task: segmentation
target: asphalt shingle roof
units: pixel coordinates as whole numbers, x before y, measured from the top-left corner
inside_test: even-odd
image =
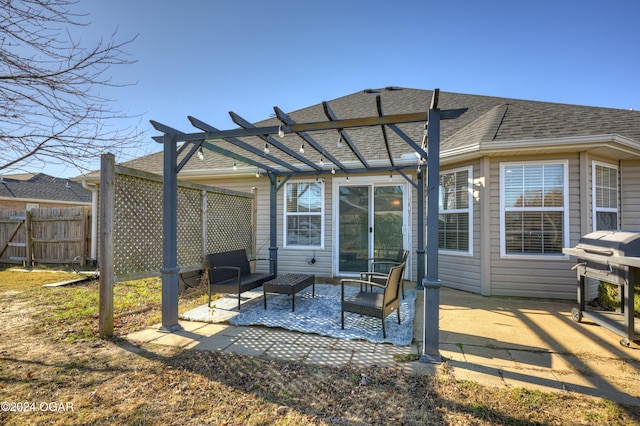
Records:
[[[640,112],[636,111],[523,100],[477,95],[440,92],[438,108],[443,109],[469,108],[459,119],[441,121],[441,152],[490,141],[512,141],[610,134],[616,134],[640,142]],[[361,91],[329,101],[328,104],[338,119],[358,118],[377,116],[376,96],[380,96],[384,115],[425,112],[429,109],[433,91],[429,90],[398,88],[386,88]],[[380,127],[347,129],[348,134],[368,161],[388,160]],[[230,169],[234,160],[211,152],[206,152],[204,161],[193,157],[182,170],[209,172]],[[341,162],[357,161],[357,157],[347,148],[337,149],[338,132],[333,130],[310,133],[312,137]],[[321,104],[286,113],[298,123],[328,121]],[[125,164],[132,167],[162,174],[162,152],[133,160]],[[391,130],[387,130],[394,159],[412,151],[408,145]],[[216,140],[215,144],[271,166],[276,166],[261,155],[248,153],[225,141]],[[421,123],[398,124],[401,130],[418,143],[422,141],[423,128]],[[277,139],[296,153],[303,142],[298,136],[292,134]],[[305,144],[305,157],[318,164],[322,154]],[[262,149],[266,142],[256,137],[246,137],[244,141]],[[278,118],[271,118],[254,124],[259,127],[278,125]],[[300,164],[297,160],[273,149],[272,154],[280,153],[292,164]],[[178,129],[187,132],[198,131],[193,129]],[[207,121],[206,117],[197,117],[202,120]],[[208,123],[216,127],[216,122]]]
[[[91,192],[83,188],[81,184],[67,179],[56,178],[42,173],[38,173],[27,179],[16,179],[9,176],[2,177],[2,181],[0,181],[0,197],[7,197],[19,199],[31,199],[66,202],[91,202],[92,198]]]

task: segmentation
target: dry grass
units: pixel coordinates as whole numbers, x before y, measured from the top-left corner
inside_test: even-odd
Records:
[[[215,352],[176,349],[151,345],[135,346],[119,337],[104,342],[95,336],[95,282],[61,288],[42,288],[39,284],[25,285],[22,279],[12,284],[6,281],[5,271],[0,271],[0,340],[0,400],[17,403],[12,408],[27,408],[26,412],[0,411],[0,425],[49,424],[143,425],[148,424],[183,425],[219,424],[234,425],[401,425],[445,425],[634,424],[640,422],[640,408],[617,405],[601,399],[570,394],[551,394],[523,389],[487,388],[470,381],[457,381],[448,376],[406,375],[394,369],[345,367],[330,368]],[[144,327],[157,320],[159,309],[159,284],[156,279],[117,285],[117,299],[127,299],[118,308],[116,330],[118,335]],[[190,291],[180,299],[181,310],[202,302],[202,291]]]

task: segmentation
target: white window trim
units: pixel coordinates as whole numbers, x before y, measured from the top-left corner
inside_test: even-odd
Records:
[[[300,180],[290,180],[285,183],[283,193],[283,238],[282,242],[283,244],[283,248],[292,248],[306,250],[323,250],[325,245],[325,183],[323,179],[317,181],[315,180],[302,179]],[[287,219],[288,215],[287,208],[287,196],[286,187],[290,184],[297,184],[300,183],[308,183],[310,184],[321,183],[321,211],[319,215],[321,222],[321,242],[319,246],[309,245],[295,245],[287,244]],[[303,215],[309,215],[306,211]],[[292,215],[296,215],[293,212]]]
[[[562,246],[567,248],[569,239],[569,231],[570,227],[569,220],[569,171],[568,173],[569,164],[568,160],[546,160],[541,161],[530,161],[510,162],[500,163],[500,257],[511,259],[540,259],[551,260],[556,259],[563,260],[569,258],[569,255],[559,254],[533,254],[529,255],[519,254],[506,254],[505,213],[505,181],[504,176],[506,167],[510,166],[523,165],[523,166],[532,165],[563,164],[563,207],[547,208],[550,211],[563,211],[563,221],[564,225]]]
[[[440,170],[440,177],[444,174],[449,174],[467,170],[468,176],[467,182],[468,200],[468,208],[464,209],[456,209],[441,211],[438,212],[441,214],[468,213],[469,235],[468,234],[469,247],[467,251],[463,251],[446,249],[439,249],[439,253],[448,255],[469,256],[473,256],[473,200],[474,202],[473,193],[473,166],[467,166],[454,169],[444,170]]]
[[[617,229],[620,225],[620,171],[618,166],[613,164],[593,160],[592,165],[592,171],[591,178],[592,196],[591,200],[592,208],[592,230],[597,231],[597,212],[611,212],[617,214]],[[596,184],[595,180],[596,174],[596,167],[599,166],[617,170],[617,180],[616,184],[617,192],[616,208],[598,208],[596,205]]]

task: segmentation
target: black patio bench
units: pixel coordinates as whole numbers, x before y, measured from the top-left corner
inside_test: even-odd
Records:
[[[206,256],[209,267],[208,271],[209,283],[209,295],[208,306],[211,307],[211,297],[213,293],[223,293],[238,294],[238,309],[240,311],[241,293],[259,287],[265,282],[275,278],[275,275],[268,273],[251,273],[250,261],[267,260],[274,263],[274,259],[262,258],[248,259],[245,249],[236,250],[209,254]],[[270,264],[270,270],[275,270],[274,265]]]

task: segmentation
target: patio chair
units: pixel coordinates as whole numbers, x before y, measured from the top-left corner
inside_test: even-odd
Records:
[[[404,272],[405,264],[403,263],[391,268],[384,284],[376,282],[356,279],[341,279],[341,325],[344,330],[344,316],[345,312],[349,312],[374,317],[380,318],[382,322],[382,328],[383,338],[386,338],[385,318],[394,311],[397,311],[398,321],[399,325],[401,321],[400,316],[400,298],[399,291]],[[345,297],[345,285],[349,283],[361,284],[361,290],[352,296]],[[362,291],[362,285],[366,285],[383,289],[383,293]]]
[[[409,250],[400,249],[395,259],[385,258],[370,258],[369,268],[368,272],[361,273],[361,279],[363,280],[376,282],[382,284],[386,281],[388,275],[391,267],[400,265],[401,264],[406,264],[409,254]],[[402,298],[404,298],[404,281],[402,278],[401,285]]]

